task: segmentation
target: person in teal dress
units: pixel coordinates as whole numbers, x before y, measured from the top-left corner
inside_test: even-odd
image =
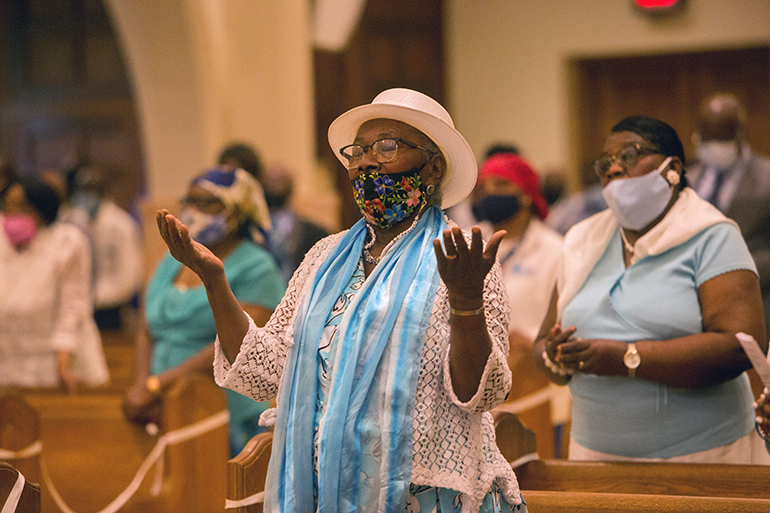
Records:
[[[124,410],[128,418],[139,423],[158,422],[158,413],[163,391],[181,377],[191,372],[201,372],[211,375],[216,327],[205,289],[194,273],[167,254],[159,263],[146,289],[143,310],[145,323],[137,338],[137,358],[136,381],[125,396]],[[205,245],[223,260],[226,278],[242,307],[259,323],[264,324],[284,294],[286,285],[273,258],[257,241],[262,241],[270,227],[267,209],[259,183],[241,169],[231,170],[214,168],[193,180],[183,201],[184,207],[181,217],[186,220],[195,239]],[[263,430],[258,424],[259,417],[270,403],[258,402],[230,390],[226,390],[230,421],[229,425],[231,455],[236,455],[254,435]]]

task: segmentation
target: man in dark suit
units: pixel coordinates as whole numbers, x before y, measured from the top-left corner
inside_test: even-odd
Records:
[[[738,224],[755,261],[759,274],[765,309],[766,326],[770,327],[770,159],[754,154],[745,139],[746,110],[733,94],[719,93],[704,100],[699,111],[698,131],[693,135],[698,161],[687,169],[686,176],[698,194],[709,201]]]

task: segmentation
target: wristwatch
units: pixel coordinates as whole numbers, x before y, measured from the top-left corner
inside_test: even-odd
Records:
[[[636,370],[639,366],[641,362],[641,359],[636,347],[636,343],[629,343],[626,351],[623,357],[623,361],[628,369],[628,377],[635,377],[636,373]]]
[[[150,375],[146,380],[145,385],[147,389],[153,396],[158,397],[161,395],[161,383],[158,377],[154,375]]]

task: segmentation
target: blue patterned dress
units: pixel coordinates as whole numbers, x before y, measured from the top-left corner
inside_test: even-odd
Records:
[[[319,346],[318,357],[318,392],[314,423],[313,463],[314,467],[314,494],[317,498],[319,463],[317,456],[319,452],[318,426],[324,414],[327,394],[331,385],[330,379],[334,362],[332,358],[337,338],[336,333],[343,314],[356,294],[362,287],[366,279],[362,260],[360,260],[347,286],[336,302],[327,321]],[[435,513],[462,512],[461,493],[451,489],[412,485],[403,511],[411,513]],[[371,419],[361,434],[362,457],[361,474],[361,487],[364,498],[371,490],[378,488],[375,482],[380,454],[379,439],[379,426],[376,419]],[[505,500],[500,489],[493,483],[492,488],[486,496],[480,509],[480,513],[506,513],[510,512],[527,513],[526,504],[516,505],[509,505]]]

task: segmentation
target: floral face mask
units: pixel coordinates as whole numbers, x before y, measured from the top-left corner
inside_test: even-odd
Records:
[[[376,172],[364,172],[351,181],[354,188],[355,200],[366,221],[383,229],[388,229],[404,219],[410,217],[426,200],[425,193],[422,188],[422,183],[420,173],[425,164],[419,168],[414,168],[406,172],[393,174],[380,174]]]

